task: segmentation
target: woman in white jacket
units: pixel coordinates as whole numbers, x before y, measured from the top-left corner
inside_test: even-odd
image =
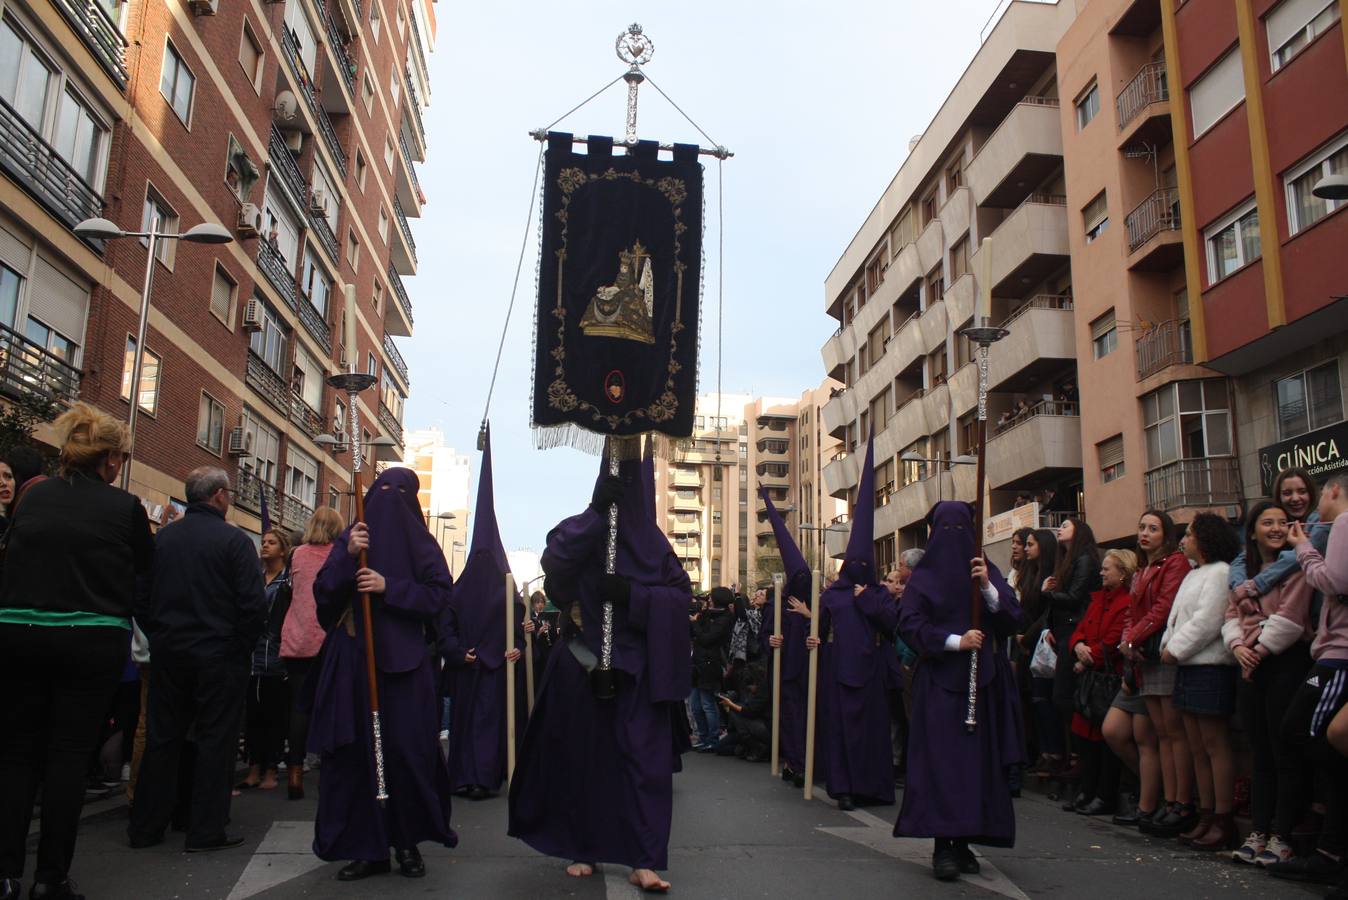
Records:
[[[1200,801],[1200,819],[1193,829],[1178,836],[1181,843],[1200,850],[1232,850],[1238,841],[1233,815],[1234,764],[1229,735],[1230,720],[1235,711],[1238,668],[1235,657],[1223,641],[1222,633],[1229,596],[1227,585],[1230,561],[1240,552],[1238,535],[1221,516],[1202,512],[1191,521],[1180,546],[1195,568],[1186,576],[1177,593],[1161,643],[1162,662],[1178,666],[1173,699],[1174,708],[1182,713],[1192,755]]]

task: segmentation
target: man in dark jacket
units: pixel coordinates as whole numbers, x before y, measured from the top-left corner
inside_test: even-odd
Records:
[[[713,588],[706,608],[691,617],[692,655],[694,685],[690,700],[695,721],[700,731],[700,739],[694,746],[695,750],[709,752],[715,749],[719,738],[720,720],[716,695],[723,689],[723,677],[726,663],[725,652],[730,640],[735,618],[732,608],[733,594],[727,587]]]
[[[157,534],[152,582],[140,599],[135,617],[149,639],[153,661],[148,700],[146,748],[128,832],[133,848],[148,847],[162,842],[175,805],[181,749],[190,728],[195,734],[196,752],[186,849],[191,852],[238,846],[243,839],[226,834],[238,734],[248,678],[250,654],[266,622],[267,604],[257,552],[245,532],[225,521],[232,493],[227,474],[219,468],[201,467],[190,472],[184,485],[189,505],[183,520]]]

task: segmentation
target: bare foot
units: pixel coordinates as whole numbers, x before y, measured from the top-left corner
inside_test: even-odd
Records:
[[[579,862],[574,862],[566,867],[566,871],[569,876],[574,877],[587,877],[594,874],[594,870],[591,864]]]
[[[652,893],[666,893],[671,887],[670,882],[661,879],[652,869],[634,869],[629,877],[630,883],[640,888],[643,892]]]
[[[272,790],[276,789],[278,785],[277,772],[274,770],[269,770],[260,782],[259,787],[263,790]]]

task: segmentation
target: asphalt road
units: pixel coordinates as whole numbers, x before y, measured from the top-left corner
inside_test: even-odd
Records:
[[[675,895],[687,898],[853,898],[887,896],[1047,897],[1136,900],[1148,897],[1314,897],[1322,893],[1272,880],[1261,872],[1065,812],[1043,797],[1028,794],[1017,802],[1018,846],[1012,850],[985,850],[984,874],[952,884],[936,883],[929,872],[930,841],[895,841],[890,832],[897,810],[893,806],[843,813],[825,798],[806,802],[798,791],[769,776],[767,765],[705,756],[690,756],[675,783],[675,813],[669,878]],[[428,877],[411,881],[395,873],[348,885],[334,880],[340,864],[324,864],[309,853],[317,791],[311,785],[308,799],[290,803],[282,788],[272,792],[252,791],[234,801],[232,829],[248,837],[244,847],[212,854],[183,854],[179,834],[160,847],[132,852],[125,843],[126,806],[114,799],[87,808],[72,876],[90,900],[287,900],[291,898],[381,898],[428,896],[475,898],[635,898],[625,870],[603,868],[587,880],[566,877],[563,862],[543,857],[505,834],[505,800],[498,798],[476,803],[456,799],[452,818],[461,840],[457,850],[424,847]]]

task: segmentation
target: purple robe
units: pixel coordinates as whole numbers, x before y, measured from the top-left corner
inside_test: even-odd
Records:
[[[611,700],[596,700],[589,675],[565,640],[551,654],[510,788],[509,833],[541,853],[569,860],[656,869],[666,868],[672,813],[672,777],[675,765],[672,705],[682,703],[692,678],[688,618],[690,581],[647,508],[648,496],[637,460],[621,466],[628,487],[619,508],[619,538],[616,570],[632,587],[628,607],[614,609],[613,665],[617,672],[617,696]],[[598,592],[608,531],[607,516],[589,509],[560,523],[549,535],[542,561],[550,595],[564,607],[576,603],[583,624],[580,636],[568,620],[564,632],[599,657],[602,607]]]
[[[377,801],[364,643],[364,621],[354,583],[359,562],[347,552],[347,534],[337,540],[313,587],[319,615],[328,632],[322,648],[309,735],[309,748],[321,755],[319,800],[313,851],[322,860],[387,860],[390,848],[411,848],[426,840],[453,847],[458,840],[450,825],[449,779],[438,741],[439,708],[435,663],[428,643],[450,628],[449,607],[452,584],[442,552],[427,530],[417,502],[418,481],[411,469],[391,468],[379,477],[367,495],[365,512],[370,534],[369,567],[386,578],[386,592],[371,597],[388,802],[382,807]]]
[[[972,733],[965,728],[970,654],[945,650],[948,635],[962,635],[972,627],[970,561],[973,557],[972,509],[967,503],[937,503],[928,517],[931,535],[924,555],[905,588],[899,615],[899,636],[919,656],[914,677],[905,787],[902,807],[893,833],[897,837],[962,838],[974,843],[1003,847],[1015,846],[1015,817],[1007,777],[1007,767],[1024,761],[1024,737],[1018,697],[1008,661],[996,645],[1014,636],[1022,616],[1016,595],[993,565],[989,565],[989,578],[998,595],[999,609],[994,613],[983,607],[980,626],[987,636],[979,655],[979,686],[976,711],[977,725]]]

